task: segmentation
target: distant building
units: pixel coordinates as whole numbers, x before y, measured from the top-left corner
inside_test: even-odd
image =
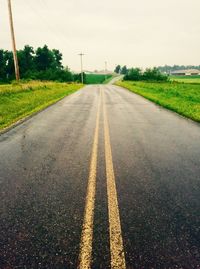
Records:
[[[171,75],[180,76],[197,76],[199,75],[200,77],[200,70],[196,69],[188,69],[186,70],[179,70],[173,71],[172,70]]]

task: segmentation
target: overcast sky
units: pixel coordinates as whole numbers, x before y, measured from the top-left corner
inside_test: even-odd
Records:
[[[84,60],[84,68],[91,70],[104,68],[104,62],[107,61],[109,69],[113,69],[116,64],[125,64],[129,67],[134,66],[144,67],[168,64],[200,64],[200,0],[106,0],[12,0],[17,46],[17,48],[21,48],[26,44],[36,47],[46,44],[51,48],[58,48],[63,53],[64,59],[64,64],[69,66],[73,70],[79,70],[80,66],[80,60],[77,54],[81,52],[85,53]],[[9,29],[7,5],[7,0],[0,0],[0,48],[11,49],[11,41]]]

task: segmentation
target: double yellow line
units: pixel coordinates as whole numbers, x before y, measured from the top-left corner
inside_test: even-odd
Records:
[[[113,166],[112,155],[110,140],[109,128],[108,121],[107,112],[105,104],[105,98],[104,91],[100,88],[100,96],[97,110],[96,123],[92,153],[91,159],[86,201],[85,210],[84,221],[82,231],[79,260],[79,269],[91,269],[92,253],[93,230],[95,199],[96,187],[97,163],[99,132],[100,113],[102,104],[103,104],[104,130],[105,151],[106,169],[107,185],[108,205],[109,223],[110,241],[111,263],[111,269],[124,269],[126,268],[124,251],[123,246],[122,234],[120,220],[116,186],[115,182],[115,178]]]

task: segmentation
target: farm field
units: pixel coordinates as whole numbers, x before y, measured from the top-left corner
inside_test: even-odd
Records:
[[[70,84],[64,83],[46,82],[42,82],[32,81],[34,82],[25,83],[4,85],[0,85],[0,130],[27,116],[39,111],[81,88],[83,84]]]
[[[173,81],[186,83],[199,84],[200,84],[200,76],[170,76],[170,80]]]
[[[106,75],[106,81],[105,79],[105,75],[101,74],[86,74],[85,83],[86,84],[103,84],[109,81],[113,76],[111,75]]]
[[[176,112],[193,120],[200,122],[200,84],[179,83],[173,82],[162,83],[144,82],[122,81],[115,84],[119,85],[150,100],[166,108]]]

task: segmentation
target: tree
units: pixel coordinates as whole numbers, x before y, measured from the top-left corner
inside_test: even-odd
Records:
[[[154,67],[155,68],[150,69],[152,68],[147,68],[143,74],[143,80],[146,80],[151,81],[149,80],[156,81],[166,81],[168,78],[169,77],[165,75],[160,72],[159,69]]]
[[[34,62],[34,50],[32,46],[26,45],[23,50],[18,51],[18,57],[20,73],[22,78],[26,77],[27,75],[27,73],[29,73],[35,69]]]
[[[128,72],[126,76],[125,74],[124,80],[130,80],[137,81],[142,80],[142,70],[139,68],[131,68]]]
[[[122,67],[121,70],[121,74],[126,75],[128,73],[128,69],[127,69],[126,65]]]
[[[121,66],[119,65],[118,64],[115,68],[114,72],[118,74],[121,72]]]
[[[143,73],[142,70],[139,68],[131,68],[128,72],[128,73],[129,74],[125,75],[124,80],[141,81],[166,81],[168,80],[168,76],[163,74],[158,70],[160,69],[154,68],[147,68]]]
[[[32,46],[27,45],[21,50],[17,51],[19,63],[21,78],[24,79],[31,79],[48,80],[65,81],[65,82],[74,80],[74,74],[72,74],[68,67],[64,68],[62,64],[62,54],[59,50],[55,49],[51,50],[45,45],[44,47],[40,47],[35,51]],[[13,55],[12,51],[0,50],[0,81],[4,82],[8,82],[15,79]]]
[[[200,65],[185,65],[187,66],[181,65],[176,65],[170,66],[166,65],[164,66],[159,66],[158,68],[162,73],[166,73],[170,74],[173,71],[179,70],[192,69],[199,69],[200,71]]]
[[[60,51],[56,49],[54,49],[52,50],[53,54],[55,63],[55,68],[61,68],[62,69],[63,68],[62,63],[62,58],[63,56],[61,52],[60,54]]]
[[[6,79],[6,61],[5,54],[4,50],[0,50],[0,81],[5,81]]]
[[[39,71],[44,71],[49,69],[53,67],[54,65],[55,60],[54,55],[52,51],[48,49],[47,45],[46,44],[43,48],[39,47],[36,51],[35,61],[36,69]]]
[[[13,53],[10,51],[4,51],[5,55],[6,64],[5,68],[6,72],[6,80],[9,80],[7,81],[15,79],[15,73],[14,64]]]

